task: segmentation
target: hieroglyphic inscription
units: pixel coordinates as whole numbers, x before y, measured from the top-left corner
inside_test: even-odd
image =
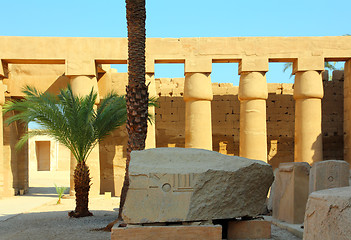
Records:
[[[196,176],[196,174],[192,173],[188,174],[174,174],[174,192],[189,192],[193,191],[193,186],[195,182],[194,180]]]
[[[333,188],[338,187],[339,183],[340,173],[340,165],[334,164],[329,167],[326,168],[328,180],[324,182],[326,182],[327,188]]]
[[[150,173],[149,176],[149,189],[155,189],[160,188],[164,190],[167,189],[166,193],[167,192],[170,191],[168,185],[171,186],[173,192],[192,192],[195,181],[196,174],[192,173],[186,174],[168,174]],[[167,188],[166,188],[161,186],[167,186]]]

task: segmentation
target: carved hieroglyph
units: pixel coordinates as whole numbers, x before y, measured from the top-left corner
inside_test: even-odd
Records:
[[[123,219],[128,223],[167,222],[225,219],[244,216],[255,216],[262,213],[268,190],[273,180],[272,167],[262,161],[224,155],[219,153],[206,150],[196,149],[170,148],[158,148],[132,152],[130,167],[130,184],[123,212]]]

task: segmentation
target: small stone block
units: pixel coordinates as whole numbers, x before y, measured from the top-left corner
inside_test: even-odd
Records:
[[[222,240],[222,227],[219,225],[202,225],[200,226],[135,226],[122,228],[118,227],[113,227],[111,234],[111,240],[147,240],[151,239],[166,240],[180,240],[178,239],[187,240],[197,239],[208,240]]]
[[[241,239],[270,239],[271,237],[271,223],[267,221],[261,220],[251,220],[247,221],[230,221],[228,224],[228,229],[227,238],[228,240]]]
[[[328,161],[323,161],[315,163],[314,164],[310,171],[309,188],[309,193],[320,190],[333,188],[344,187],[349,186],[349,165],[346,161],[340,160],[326,160]]]
[[[243,72],[250,72],[254,71],[259,72],[267,72],[269,69],[269,63],[268,58],[264,57],[245,57],[239,62],[239,66],[238,73],[240,74]]]
[[[110,200],[111,198],[111,192],[105,192],[105,198],[106,200]]]
[[[281,163],[279,166],[279,170],[276,175],[274,186],[273,205],[273,216],[274,218],[288,223],[297,224],[303,223],[305,210],[309,192],[309,180],[310,164],[303,162],[291,162],[289,163]]]
[[[195,72],[204,73],[208,73],[212,72],[212,60],[211,58],[203,57],[205,58],[198,57],[200,58],[189,58],[185,60],[184,69],[184,73],[197,73]]]

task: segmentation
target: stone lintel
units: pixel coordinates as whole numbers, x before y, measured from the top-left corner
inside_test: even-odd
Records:
[[[324,71],[324,58],[321,56],[312,56],[310,57],[300,57],[296,59],[293,63],[293,69],[292,73],[294,74],[297,72],[313,70],[316,71]]]
[[[95,61],[94,59],[67,59],[65,63],[65,67],[66,67],[65,71],[65,75],[68,76],[83,76],[81,75],[88,76],[96,76],[96,70],[97,72]]]
[[[188,58],[185,60],[184,69],[184,74],[189,73],[211,73],[212,71],[212,59],[207,57],[196,57],[192,58]]]
[[[158,239],[179,240],[177,239],[188,240],[196,239],[209,240],[222,240],[222,227],[219,225],[210,225],[188,226],[181,225],[177,226],[143,226],[137,225],[131,226],[127,225],[129,226],[123,228],[119,227],[113,227],[111,234],[111,240],[137,240]]]
[[[239,66],[238,73],[240,74],[243,72],[267,72],[269,69],[269,63],[268,58],[264,57],[243,57],[241,61],[239,62]]]

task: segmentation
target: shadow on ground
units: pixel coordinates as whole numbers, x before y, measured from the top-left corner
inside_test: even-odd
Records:
[[[57,197],[56,187],[30,187],[28,191],[29,192],[24,195],[28,196],[45,197]],[[66,196],[69,192],[69,188],[67,188],[65,192],[65,194]]]
[[[33,239],[37,240],[58,239],[63,239],[67,240],[72,239],[110,239],[110,232],[92,231],[94,229],[105,227],[107,224],[116,219],[117,215],[116,211],[108,211],[92,210],[93,215],[95,216],[82,218],[69,218],[66,211],[37,212],[21,214],[0,223],[0,235],[2,240],[12,240]]]

